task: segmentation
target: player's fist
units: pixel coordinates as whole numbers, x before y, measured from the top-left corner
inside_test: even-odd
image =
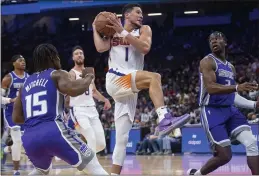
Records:
[[[18,97],[11,99],[10,98],[10,103],[14,103],[17,98]]]
[[[80,77],[85,78],[89,76],[93,78],[92,79],[94,78],[94,68],[92,67],[87,67],[82,70],[82,75],[81,73]]]
[[[250,83],[246,82],[242,84],[240,84],[237,86],[237,90],[238,92],[247,91],[254,91],[258,90],[258,84],[254,83]]]

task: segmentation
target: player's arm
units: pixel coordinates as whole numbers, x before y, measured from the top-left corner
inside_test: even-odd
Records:
[[[70,97],[71,96],[67,95],[65,97],[65,104],[64,105],[66,109],[69,108],[70,108]],[[76,80],[76,75],[74,71],[72,70],[71,70],[67,73],[69,73],[70,77],[72,80]]]
[[[102,38],[99,33],[98,33],[96,29],[95,24],[96,19],[95,19],[92,25],[93,30],[93,34],[94,42],[96,49],[99,53],[102,53],[109,50],[111,46],[110,45],[111,41],[110,40],[112,39],[108,38]]]
[[[239,91],[252,91],[257,89],[257,85],[253,83],[245,83],[238,85],[224,85],[216,83],[216,76],[215,72],[216,68],[216,65],[212,58],[208,57],[206,57],[202,59],[200,63],[200,70],[203,76],[203,78],[204,84],[206,89],[209,94],[226,94],[233,93]]]
[[[239,95],[237,91],[235,94],[234,104],[239,107],[243,108],[252,109],[256,109],[257,102],[255,101],[249,100]],[[236,77],[236,70],[234,66],[232,64],[231,67],[235,77]]]
[[[150,51],[151,47],[152,39],[152,32],[151,28],[147,25],[143,25],[140,30],[140,36],[141,37],[137,38],[129,33],[126,35],[125,39],[133,46],[139,51],[144,54],[146,54]]]
[[[11,74],[6,74],[8,75],[5,75],[2,81],[1,86],[2,86],[1,89],[1,96],[2,102],[0,103],[4,104],[8,104],[11,103],[15,101],[15,98],[13,99],[5,97],[9,88],[11,84],[12,79],[10,75]]]
[[[105,102],[107,100],[97,89],[94,83],[94,81],[92,84],[93,88],[92,92],[93,90],[93,97],[97,100],[103,102]]]
[[[87,74],[83,70],[82,77],[84,79],[72,80],[70,74],[67,72],[63,70],[58,70],[54,72],[53,71],[52,78],[55,82],[58,89],[61,93],[74,97],[82,94],[89,89],[89,85],[90,85],[93,78],[94,78],[93,74]]]
[[[204,83],[206,89],[209,94],[226,94],[236,92],[236,85],[223,85],[216,83],[216,73],[215,75],[216,65],[212,58],[206,57],[202,59],[200,63],[200,70],[202,74]]]
[[[25,120],[24,117],[22,104],[21,97],[21,91],[22,87],[19,91],[19,93],[14,103],[12,115],[13,122],[17,124],[23,124]]]
[[[152,40],[152,32],[151,28],[147,25],[143,25],[140,29],[140,37],[138,38],[132,35],[124,29],[119,18],[116,16],[115,18],[111,16],[108,18],[109,22],[113,25],[105,25],[108,27],[113,29],[118,33],[122,35],[126,40],[140,52],[144,54],[146,54],[150,51]]]

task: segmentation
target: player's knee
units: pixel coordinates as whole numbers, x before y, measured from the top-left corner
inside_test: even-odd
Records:
[[[247,157],[248,156],[257,156],[259,155],[258,146],[256,139],[254,136],[252,136],[249,138],[245,141],[244,140],[244,144],[246,148]]]
[[[125,148],[126,150],[126,147],[128,140],[129,135],[128,134],[124,134],[120,136],[121,137],[116,138],[116,145],[119,146],[119,147],[124,149]]]
[[[20,127],[15,127],[11,129],[11,136],[13,143],[21,143],[22,142],[21,138],[21,134]]]
[[[106,144],[105,140],[99,140],[98,142],[97,140],[96,148],[96,152],[99,152],[105,149],[106,145]]]
[[[219,158],[220,156],[220,160],[222,164],[222,165],[227,164],[232,158],[232,153],[224,153],[226,154],[218,155]]]

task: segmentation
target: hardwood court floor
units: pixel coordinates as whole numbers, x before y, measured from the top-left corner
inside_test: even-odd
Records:
[[[128,155],[125,161],[123,170],[121,175],[186,175],[186,172],[190,167],[195,168],[200,168],[203,163],[209,159],[211,155],[189,155],[167,156],[142,156]],[[231,162],[215,171],[214,174],[229,174],[250,175],[250,171],[246,164],[246,156],[234,156]],[[52,168],[51,175],[84,175],[64,162],[53,159],[53,164]],[[21,163],[21,175],[27,175],[33,168],[26,156],[23,156]],[[106,171],[110,173],[111,163],[111,155],[103,157],[99,157],[100,162]],[[5,165],[5,166],[1,172],[1,175],[12,175],[12,163],[9,156]]]

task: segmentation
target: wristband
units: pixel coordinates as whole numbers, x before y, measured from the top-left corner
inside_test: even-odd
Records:
[[[236,88],[236,92],[238,92],[238,86],[237,84],[235,90]]]
[[[124,29],[120,34],[124,37],[125,37],[130,33]]]

